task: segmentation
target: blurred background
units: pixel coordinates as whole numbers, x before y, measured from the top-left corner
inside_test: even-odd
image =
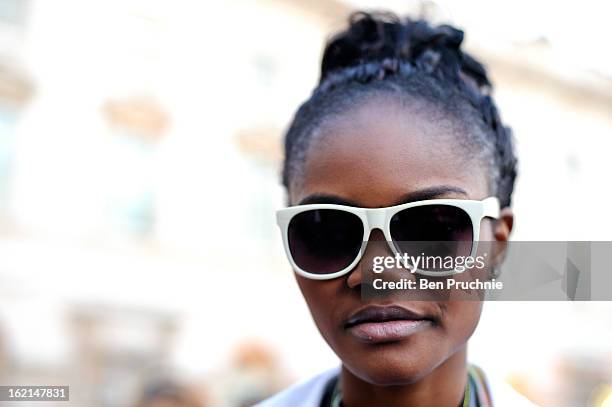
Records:
[[[503,117],[515,130],[521,173],[515,193],[516,240],[612,240],[612,221],[609,215],[612,138],[612,27],[602,2],[489,1],[235,0],[208,3],[179,0],[0,0],[0,385],[45,384],[70,385],[71,406],[111,407],[245,407],[288,385],[339,363],[317,333],[295,283],[274,223],[274,210],[285,203],[280,182],[281,136],[294,111],[315,85],[323,43],[355,8],[381,8],[456,24],[467,32],[466,47],[486,63],[496,83],[496,96]],[[470,358],[542,406],[612,406],[612,303],[490,303],[486,304],[481,324],[470,344]]]

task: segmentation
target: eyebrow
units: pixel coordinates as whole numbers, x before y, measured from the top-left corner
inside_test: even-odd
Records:
[[[396,205],[412,202],[439,198],[450,195],[462,195],[466,197],[469,195],[464,189],[458,187],[446,185],[442,185],[440,186],[430,187],[408,193],[401,197],[395,204]]]
[[[447,185],[442,185],[440,186],[430,187],[410,192],[404,195],[391,206],[412,202],[440,198],[451,194],[468,196],[467,192],[461,188]],[[333,204],[349,206],[360,207],[359,203],[335,195],[319,193],[320,194],[313,194],[306,197],[299,202],[299,205],[314,204]]]
[[[350,206],[359,207],[360,205],[354,201],[346,199],[330,194],[313,194],[306,197],[299,202],[299,205],[314,204],[332,204]]]

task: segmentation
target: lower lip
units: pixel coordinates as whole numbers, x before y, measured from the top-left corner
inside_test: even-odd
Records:
[[[371,322],[359,324],[349,328],[349,332],[360,341],[371,343],[376,343],[398,341],[406,338],[429,327],[431,323],[429,320],[394,320],[383,322]]]

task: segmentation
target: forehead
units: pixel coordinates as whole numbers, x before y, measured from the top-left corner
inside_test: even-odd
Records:
[[[387,99],[373,98],[368,102],[327,120],[313,139],[308,148],[299,185],[291,190],[291,203],[296,204],[308,196],[314,194],[334,195],[355,202],[364,207],[391,206],[407,194],[423,189],[441,186],[451,186],[466,190],[468,198],[481,199],[487,196],[487,180],[482,165],[460,140],[465,139],[464,129],[456,119],[437,111],[431,106],[423,104],[410,104]]]

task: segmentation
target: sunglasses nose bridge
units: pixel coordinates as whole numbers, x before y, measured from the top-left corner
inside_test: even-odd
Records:
[[[386,217],[386,213],[384,208],[376,208],[374,209],[367,209],[366,214],[370,232],[375,229],[379,229],[384,233],[385,229]]]

